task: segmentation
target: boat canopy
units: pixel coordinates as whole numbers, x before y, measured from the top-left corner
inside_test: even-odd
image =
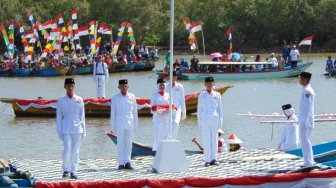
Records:
[[[204,65],[249,65],[254,64],[252,65],[259,64],[257,65],[266,64],[273,64],[273,62],[225,62],[217,61],[219,62],[214,62],[208,61],[210,62],[200,62],[197,64]]]

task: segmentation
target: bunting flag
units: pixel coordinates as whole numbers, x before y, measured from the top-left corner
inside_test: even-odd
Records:
[[[304,45],[312,45],[313,36],[308,36],[310,37],[307,37],[300,42],[299,45],[299,46]]]
[[[23,27],[24,25],[22,21],[18,23],[19,29],[21,40],[23,44],[25,54],[28,50],[28,45],[25,35],[24,27]]]
[[[3,35],[4,41],[7,49],[10,54],[9,49],[9,45],[10,45],[8,37],[6,30],[6,29],[2,23],[0,23],[0,29]]]
[[[59,12],[57,16],[58,24],[60,28],[61,36],[61,41],[62,39],[61,43],[63,42],[67,42],[67,38],[68,34],[67,26],[66,26],[64,21],[63,18],[62,14]],[[63,39],[66,38],[65,40]]]
[[[50,38],[47,43],[45,47],[41,56],[43,58],[45,58],[46,57],[48,53],[50,53],[51,50],[52,52],[52,45],[56,39],[56,37],[55,37],[52,39]]]
[[[72,44],[71,40],[72,42],[72,23],[70,20],[67,24],[67,33],[68,33],[67,37],[65,37],[63,38],[63,42],[67,42],[71,43]],[[70,42],[69,41],[70,39]]]
[[[232,39],[232,27],[231,26],[227,29],[226,34],[227,36],[228,34],[228,37],[230,45],[228,51],[228,55],[232,54],[233,50]]]
[[[57,59],[55,60],[59,59],[60,53],[62,49],[61,47],[62,43],[62,36],[59,36],[56,40],[55,44],[53,46],[53,50],[55,51],[54,55],[55,53],[54,59]]]
[[[75,44],[75,48],[77,49],[81,48],[79,36],[78,31],[79,33],[78,28],[77,12],[78,11],[74,9],[74,10],[71,11],[72,23],[72,35],[74,36],[72,36],[74,44]]]
[[[106,27],[104,22],[101,22],[99,26],[99,29],[97,30],[96,43],[96,52],[100,53],[99,52],[101,40],[101,37],[103,34]]]
[[[89,30],[90,46],[90,54],[93,54],[91,55],[95,54],[96,50],[96,46],[95,33],[95,21],[91,21],[89,24]]]
[[[32,55],[34,51],[34,45],[35,47],[34,43],[35,45],[37,35],[35,33],[34,31],[33,38],[30,39],[29,44],[30,44],[27,51],[27,55],[26,60],[28,60],[28,61],[32,59]]]
[[[9,43],[8,50],[11,57],[12,59],[14,56],[14,21],[12,20],[8,20],[8,37]]]
[[[202,23],[200,21],[196,21],[193,25],[190,26],[190,29],[191,33],[195,33],[195,32],[203,30],[202,29]]]
[[[29,43],[31,46],[35,46],[35,42],[37,45],[37,46],[41,46],[41,45],[38,33],[38,27],[35,22],[34,18],[31,12],[30,11],[27,13],[28,19],[30,23],[33,28],[33,36],[30,40]],[[29,49],[34,49],[34,47],[31,48],[28,48],[28,53],[29,51]]]
[[[45,21],[43,24],[42,22],[42,27],[45,29],[51,29],[53,24],[52,22],[54,22],[52,20],[49,20]]]
[[[134,48],[136,44],[136,43],[133,30],[131,24],[132,23],[128,23],[127,25],[128,31],[129,34],[128,34],[130,42],[131,48],[131,50],[134,50]]]
[[[58,37],[62,34],[61,33],[60,28],[56,27],[57,28],[53,28],[50,33],[50,36],[51,38]]]
[[[88,27],[89,26],[84,25],[86,26],[83,26],[78,29],[79,30],[79,34],[78,32],[79,36],[85,36],[89,34]]]
[[[30,22],[31,26],[35,25],[35,21],[31,12],[29,11],[27,14],[29,22]]]
[[[187,17],[184,21],[184,23],[186,27],[186,31],[189,35],[189,41],[190,49],[194,51],[195,50],[197,49],[196,42],[196,37],[194,33],[192,32],[191,31],[191,26],[190,22],[188,18]]]
[[[121,26],[118,31],[117,37],[114,43],[113,48],[112,54],[115,55],[117,54],[118,49],[121,42],[122,36],[125,28],[127,24],[127,22],[123,22],[122,21]]]

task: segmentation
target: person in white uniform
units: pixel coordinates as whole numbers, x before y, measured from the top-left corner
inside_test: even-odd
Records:
[[[172,91],[173,103],[177,110],[173,111],[172,118],[172,138],[175,139],[177,138],[179,127],[180,121],[185,119],[186,117],[186,110],[185,97],[184,88],[182,84],[177,82],[176,83],[177,77],[176,71],[173,71]],[[166,92],[170,94],[170,82],[167,86]]]
[[[198,101],[197,115],[198,119],[198,124],[202,131],[203,142],[204,150],[205,163],[205,167],[212,165],[219,165],[217,160],[218,142],[218,129],[221,128],[223,120],[223,114],[221,101],[221,97],[220,93],[213,90],[214,85],[214,81],[213,77],[205,77],[205,83],[206,91],[200,94]]]
[[[117,133],[117,153],[119,166],[118,167],[119,170],[123,169],[127,169],[132,170],[131,162],[132,140],[134,131],[138,126],[138,115],[136,98],[134,94],[128,92],[128,80],[124,79],[119,80],[119,85],[118,87],[120,91],[112,97],[111,106],[111,116],[110,125],[112,130]]]
[[[292,150],[290,149],[295,149],[299,147],[299,127],[297,123],[296,123],[298,120],[297,115],[296,117],[294,108],[292,108],[291,104],[287,104],[282,106],[282,109],[285,116],[288,121],[293,121],[295,122],[290,122],[285,124],[283,128],[280,140],[278,145],[278,149],[285,151]]]
[[[154,140],[153,149],[151,150],[155,151],[157,150],[161,140],[163,140],[168,139],[169,129],[169,110],[166,109],[169,105],[169,95],[165,90],[166,86],[165,81],[161,78],[157,80],[157,84],[158,92],[156,92],[152,95],[150,100],[151,106],[151,111],[153,115],[153,122],[155,135]]]
[[[84,103],[82,98],[74,94],[75,83],[73,78],[66,78],[65,81],[64,87],[66,90],[66,94],[58,99],[57,104],[56,121],[56,125],[58,136],[63,142],[62,162],[63,178],[68,178],[70,172],[70,178],[74,179],[78,179],[77,174],[76,165],[78,164],[79,156],[79,151],[81,143],[82,138],[86,136]]]
[[[102,61],[102,55],[98,55],[97,60],[98,61],[93,64],[93,78],[96,84],[96,88],[97,96],[98,99],[104,99],[105,97],[105,85],[109,78],[109,74],[107,65],[106,63]]]
[[[304,158],[304,167],[309,167],[313,166],[315,162],[314,161],[311,140],[310,142],[311,132],[314,127],[314,103],[315,93],[313,89],[310,84],[310,81],[312,74],[307,72],[302,72],[300,75],[300,83],[303,87],[302,96],[301,94],[299,113],[299,118],[298,122],[299,126],[300,141],[302,149],[302,153]]]

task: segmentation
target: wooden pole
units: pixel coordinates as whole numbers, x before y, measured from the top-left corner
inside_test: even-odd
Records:
[[[203,48],[204,62],[206,61],[205,56],[205,43],[204,38],[203,29],[200,31],[202,32],[202,36]]]

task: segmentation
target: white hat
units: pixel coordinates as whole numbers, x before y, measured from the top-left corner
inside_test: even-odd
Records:
[[[236,136],[237,135],[232,134],[228,137],[227,142],[229,144],[240,144],[244,142]]]
[[[224,134],[224,131],[222,129],[218,129],[218,133],[223,134]]]
[[[274,56],[276,54],[274,53],[270,54]]]

